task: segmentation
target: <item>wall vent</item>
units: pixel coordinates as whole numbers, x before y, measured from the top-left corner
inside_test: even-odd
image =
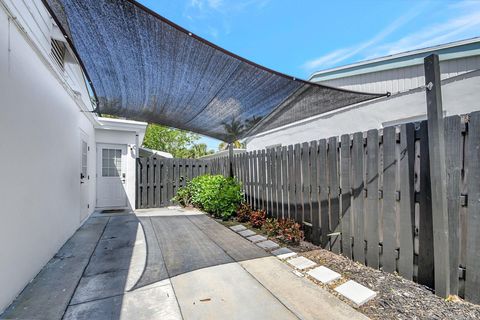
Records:
[[[63,71],[64,70],[65,54],[66,50],[65,45],[63,42],[53,39],[51,41],[51,55],[55,64]]]

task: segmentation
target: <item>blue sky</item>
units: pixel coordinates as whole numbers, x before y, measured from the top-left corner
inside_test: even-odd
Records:
[[[431,1],[413,0],[352,0],[348,1],[292,0],[140,0],[140,2],[158,13],[198,35],[226,49],[262,65],[301,78],[308,79],[312,72],[372,58],[473,37],[480,36],[480,0],[470,1],[466,0],[460,1],[435,0]],[[219,141],[208,138],[201,138],[211,149],[216,149]]]

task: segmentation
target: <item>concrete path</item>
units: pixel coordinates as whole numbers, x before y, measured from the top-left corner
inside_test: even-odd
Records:
[[[367,318],[308,280],[294,275],[291,267],[239,235],[196,210],[166,209],[138,210],[136,214],[108,215],[97,214],[91,217],[64,246],[0,318],[27,319],[228,319],[364,319]]]

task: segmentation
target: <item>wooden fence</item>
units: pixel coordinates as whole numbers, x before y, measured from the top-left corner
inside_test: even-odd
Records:
[[[255,208],[266,210],[269,216],[294,219],[304,226],[307,240],[366,265],[389,272],[397,272],[402,276],[433,288],[434,284],[433,230],[427,122],[413,123],[345,135],[277,148],[251,152],[234,156],[233,167],[236,178],[243,183],[246,201]],[[472,302],[480,304],[480,111],[464,117],[454,116],[445,119],[445,131],[450,254],[451,294],[457,294]],[[215,173],[228,174],[229,163],[228,158],[214,160]]]
[[[205,160],[183,159],[173,159],[157,158],[155,155],[148,158],[137,158],[137,180],[136,203],[136,208],[155,208],[173,205],[172,199],[180,187],[184,186],[186,182],[197,176],[210,173],[210,161]]]
[[[392,273],[397,272],[404,277],[434,288],[433,228],[427,123],[425,121],[363,132],[298,144],[240,154],[233,157],[233,173],[243,186],[246,200],[254,209],[263,209],[272,217],[294,219],[304,227],[307,240],[366,265]],[[445,119],[445,135],[450,253],[450,291],[474,303],[480,302],[480,111],[466,116],[453,116]],[[196,176],[207,173],[229,175],[230,163],[228,156],[211,160],[163,159],[153,158],[138,159],[137,172],[137,208],[161,207],[172,204],[171,200],[177,189]]]

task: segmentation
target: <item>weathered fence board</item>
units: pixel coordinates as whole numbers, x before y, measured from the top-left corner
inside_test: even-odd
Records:
[[[272,171],[273,177],[272,189],[274,208],[277,218],[283,218],[282,195],[282,188],[281,177],[282,173],[281,162],[281,148],[275,148],[273,154],[273,160],[274,167]]]
[[[311,228],[312,224],[311,211],[311,205],[310,203],[311,199],[311,195],[310,158],[310,146],[308,142],[304,142],[301,147],[302,159],[302,192],[303,214],[303,222],[305,230],[309,232],[307,238],[311,239]]]
[[[254,150],[252,159],[253,161],[253,173],[252,177],[253,193],[254,197],[253,206],[254,210],[259,208],[259,200],[258,181],[258,177],[259,179],[258,172],[258,152]]]
[[[317,163],[318,165],[317,171],[318,177],[318,183],[320,187],[320,209],[321,235],[321,247],[330,249],[328,235],[331,232],[330,228],[329,205],[328,195],[327,172],[327,143],[326,139],[319,140],[319,150]]]
[[[460,225],[459,221],[460,211],[460,191],[461,169],[461,156],[463,151],[461,127],[461,118],[458,116],[453,116],[445,119],[445,129],[446,171],[447,200],[448,212],[450,251],[449,267],[450,273],[450,290],[455,293],[458,292],[459,282],[458,272],[460,264],[460,238],[459,229]]]
[[[281,171],[282,175],[282,179],[280,180],[282,193],[282,214],[283,218],[287,218],[289,217],[288,212],[288,182],[287,178],[288,172],[287,168],[288,168],[287,162],[288,160],[287,153],[287,149],[286,147],[282,147]]]
[[[267,193],[267,212],[270,212],[271,216],[275,217],[276,219],[276,210],[274,209],[273,202],[273,194],[272,190],[274,173],[275,169],[275,165],[273,162],[273,154],[274,150],[270,149],[267,149],[266,154],[267,162],[266,167],[267,173],[266,177]]]
[[[387,127],[383,129],[383,224],[383,253],[382,257],[383,269],[384,271],[392,273],[396,271],[396,241],[397,237],[396,200],[396,145],[396,127]]]
[[[262,209],[264,210],[268,210],[268,199],[267,184],[266,180],[267,176],[266,158],[266,154],[265,150],[262,150],[261,155],[261,166],[262,170],[261,175],[262,195]]]
[[[340,253],[341,249],[340,243],[341,239],[340,213],[339,208],[339,193],[338,170],[338,141],[337,137],[332,137],[328,139],[327,157],[328,161],[327,167],[328,171],[327,175],[329,190],[329,200],[330,222],[330,228],[331,232],[329,238],[331,250],[336,253]]]
[[[148,170],[148,159],[144,159],[146,160],[142,162],[142,170],[140,176],[141,174],[142,180],[142,186],[141,191],[142,189],[141,197],[140,197],[142,201],[141,203],[148,203],[148,182],[147,178]]]
[[[431,200],[430,173],[428,143],[428,130],[426,121],[423,121],[420,126],[419,134],[420,142],[420,182],[419,205],[420,209],[419,220],[419,245],[418,268],[418,282],[433,288],[434,286],[434,271],[433,248],[433,226]]]
[[[355,261],[365,264],[365,227],[364,196],[365,185],[364,182],[364,144],[363,135],[360,131],[353,135],[352,148],[352,176],[353,194],[352,207],[354,218],[354,246],[353,253]]]
[[[350,171],[351,165],[351,142],[349,133],[341,136],[340,155],[341,159],[340,172],[341,206],[341,227],[342,233],[341,237],[342,241],[342,251],[343,255],[351,259],[352,257],[352,232],[351,228],[352,224],[351,195]]]
[[[314,244],[318,245],[320,242],[320,212],[318,192],[319,191],[318,186],[317,170],[318,164],[317,160],[318,156],[318,146],[317,141],[312,141],[310,145],[310,163],[311,193],[310,197],[311,203],[312,235],[311,240]]]
[[[294,158],[295,176],[294,174],[295,180],[294,185],[295,185],[294,189],[295,195],[295,220],[301,225],[303,225],[303,206],[302,183],[302,171],[301,148],[300,144],[294,144]]]
[[[475,303],[480,303],[480,112],[471,113],[468,129],[468,146],[467,159],[469,167],[468,170],[468,217],[466,258],[465,297],[468,301]]]
[[[415,142],[415,128],[413,124],[401,125],[400,138],[400,157],[399,162],[400,194],[399,192],[400,202],[399,215],[400,215],[399,238],[400,243],[398,269],[400,275],[410,280],[413,278],[414,254],[415,198],[414,180]]]
[[[288,167],[287,165],[288,170],[288,174],[287,178],[288,184],[288,191],[289,205],[288,216],[291,220],[296,218],[295,213],[296,206],[295,191],[295,182],[294,175],[295,177],[293,150],[293,146],[291,145],[289,146],[288,147]]]
[[[379,219],[378,208],[379,202],[378,177],[379,173],[378,166],[379,142],[378,130],[369,130],[367,133],[367,174],[366,178],[367,192],[365,215],[366,221],[367,258],[367,265],[374,268],[379,268]]]
[[[265,197],[264,190],[264,171],[265,167],[264,162],[264,154],[265,150],[261,150],[258,154],[258,168],[259,180],[258,178],[259,186],[259,208],[264,211],[264,195]]]

